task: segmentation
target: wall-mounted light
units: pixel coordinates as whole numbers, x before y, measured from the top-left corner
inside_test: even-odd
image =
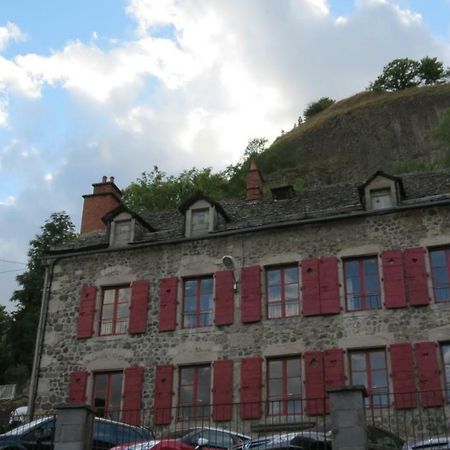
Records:
[[[229,255],[226,255],[222,257],[222,263],[225,268],[230,271],[231,271],[233,279],[233,288],[234,292],[237,292],[237,282],[234,271],[235,271],[235,262],[233,257]]]

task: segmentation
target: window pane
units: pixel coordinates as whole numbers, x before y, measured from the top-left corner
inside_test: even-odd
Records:
[[[270,269],[272,270],[268,270],[267,275],[268,285],[271,286],[276,285],[280,285],[281,283],[281,279],[280,270]]]
[[[280,379],[276,379],[274,380],[270,380],[269,385],[269,395],[270,399],[277,399],[282,398],[283,389],[282,388],[282,380]]]
[[[184,385],[189,384],[193,384],[194,376],[194,369],[192,368],[183,368],[181,371],[181,384]]]
[[[367,376],[366,372],[355,372],[353,373],[352,374],[352,380],[353,384],[358,385],[363,385],[367,387]]]
[[[287,393],[288,397],[295,396],[300,396],[301,390],[300,378],[289,378],[287,381]]]
[[[281,318],[282,316],[281,304],[272,304],[268,306],[268,317],[272,319],[273,318]]]
[[[290,377],[300,376],[301,372],[301,364],[299,359],[288,359],[287,362],[287,376]]]
[[[184,288],[185,296],[195,296],[196,294],[196,288],[197,284],[195,280],[187,280],[184,285],[185,289]]]
[[[443,250],[435,250],[430,252],[432,266],[446,266],[446,262],[445,251]]]
[[[378,352],[370,352],[370,361],[371,369],[374,370],[383,368],[384,369],[386,365],[385,355],[384,352],[380,351]]]
[[[209,279],[205,279],[201,280],[201,293],[210,293],[210,295],[213,291],[213,282],[212,278],[207,278]]]
[[[114,305],[108,304],[103,306],[102,315],[102,320],[107,320],[112,319],[113,315],[114,307]]]
[[[285,296],[286,300],[295,299],[299,298],[298,297],[298,285],[296,284],[292,284],[294,285],[289,285],[285,287]]]
[[[111,289],[107,289],[109,290],[105,290],[104,293],[103,304],[110,304],[114,303],[115,297],[115,290]]]
[[[378,263],[376,258],[368,258],[363,261],[364,268],[364,272],[366,275],[371,274],[377,274],[378,272]]]
[[[123,302],[128,303],[130,299],[130,295],[131,289],[129,288],[120,288],[119,291],[119,302]]]
[[[185,314],[183,320],[183,327],[186,328],[193,328],[196,326],[195,319],[195,314],[194,314],[188,313],[190,314]]]
[[[345,273],[347,277],[354,277],[359,275],[359,266],[358,261],[354,260],[356,261],[347,261],[344,263],[345,269]]]
[[[180,389],[180,403],[185,404],[192,404],[193,388],[193,386],[182,386]]]
[[[442,350],[444,361],[447,365],[448,362],[450,365],[450,345],[443,345],[442,348]]]
[[[351,355],[351,365],[352,371],[357,370],[365,370],[366,368],[366,358],[364,353],[354,353],[352,354]]]
[[[200,306],[201,310],[207,310],[212,309],[212,297],[210,294],[206,294],[201,296],[201,302]]]
[[[387,379],[386,372],[384,371],[374,371],[376,372],[372,372],[372,386],[373,388],[386,387],[387,385]]]
[[[298,283],[298,268],[296,267],[292,267],[294,268],[288,268],[284,270],[284,280],[285,284],[296,283]]]
[[[281,378],[282,376],[282,362],[280,361],[269,361],[269,377],[272,378]]]
[[[287,302],[286,305],[286,310],[285,315],[289,317],[290,316],[300,315],[299,304],[298,299],[293,302]]]
[[[282,300],[281,299],[281,288],[278,286],[274,287],[269,287],[268,292],[268,298],[269,302],[278,301]]]
[[[121,318],[128,317],[129,307],[128,303],[122,303],[118,305],[117,310],[117,318]]]
[[[184,304],[184,310],[187,311],[195,311],[196,309],[196,298],[194,297],[185,297]]]

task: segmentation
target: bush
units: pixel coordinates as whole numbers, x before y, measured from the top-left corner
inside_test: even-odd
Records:
[[[317,101],[310,103],[305,110],[303,114],[305,120],[309,120],[310,118],[326,109],[335,103],[335,100],[328,97],[322,97]]]

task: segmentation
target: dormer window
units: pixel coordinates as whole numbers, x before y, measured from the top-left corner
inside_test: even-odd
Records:
[[[385,188],[381,189],[375,189],[370,191],[371,209],[376,210],[390,208],[393,206],[391,188]]]
[[[208,233],[209,229],[209,219],[210,213],[209,208],[204,208],[200,209],[193,209],[191,213],[191,236],[195,236]]]
[[[113,240],[112,244],[115,246],[123,246],[128,244],[131,240],[131,231],[132,229],[131,220],[124,220],[120,221],[115,221],[114,224]]]

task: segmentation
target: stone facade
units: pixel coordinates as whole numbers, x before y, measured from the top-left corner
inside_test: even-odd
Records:
[[[156,366],[170,364],[177,368],[189,365],[210,364],[216,360],[233,359],[233,402],[240,402],[240,362],[242,358],[258,356],[262,358],[262,401],[267,397],[266,380],[267,360],[336,348],[343,349],[346,383],[351,384],[348,353],[356,349],[382,349],[386,350],[387,372],[391,373],[388,346],[394,343],[432,341],[439,344],[450,341],[450,302],[435,302],[431,275],[427,279],[429,296],[432,300],[429,305],[347,312],[343,264],[346,258],[371,255],[378,257],[380,279],[383,273],[380,255],[385,250],[422,247],[428,249],[438,246],[450,246],[450,189],[441,183],[442,192],[439,197],[404,198],[396,208],[369,212],[357,206],[340,205],[348,211],[337,214],[328,207],[306,217],[301,210],[292,210],[287,214],[273,214],[272,209],[286,209],[284,202],[295,206],[298,199],[271,202],[266,199],[250,203],[242,202],[244,209],[260,210],[260,217],[273,217],[272,222],[262,223],[257,214],[241,221],[234,219],[232,210],[223,230],[194,238],[166,237],[175,223],[169,220],[164,229],[160,223],[172,213],[161,213],[159,222],[151,219],[152,215],[144,216],[158,231],[154,240],[147,238],[124,247],[115,248],[108,245],[108,237],[101,231],[93,241],[66,249],[59,249],[49,256],[51,275],[50,287],[44,313],[45,328],[39,348],[31,405],[38,411],[46,411],[67,400],[71,373],[75,371],[86,371],[91,374],[101,371],[121,370],[134,366],[143,367],[142,406],[147,409],[153,408]],[[339,294],[341,310],[339,314],[309,316],[300,315],[277,319],[267,319],[265,269],[269,267],[286,264],[298,264],[308,258],[338,257]],[[234,294],[234,316],[232,325],[182,329],[182,281],[178,284],[177,328],[173,331],[159,332],[160,301],[159,284],[161,279],[169,277],[187,278],[213,274],[224,269],[222,263],[223,255],[233,255],[237,290]],[[97,294],[93,337],[85,339],[76,338],[81,289],[85,286],[110,286],[129,285],[136,280],[149,280],[148,322],[146,332],[130,335],[99,336],[99,314],[102,298]],[[261,266],[261,308],[262,320],[245,324],[241,323],[241,268],[255,265]],[[93,390],[91,375],[86,384],[86,401],[90,403]],[[178,377],[174,376],[173,405],[178,405]],[[425,259],[427,274],[431,271],[430,260],[427,254]],[[381,296],[384,300],[384,284],[380,281]],[[389,391],[393,391],[393,381],[389,377]],[[435,189],[429,178],[425,181]],[[355,189],[353,198],[359,198]],[[180,220],[180,230],[185,228]],[[442,172],[436,178],[442,180]]]

